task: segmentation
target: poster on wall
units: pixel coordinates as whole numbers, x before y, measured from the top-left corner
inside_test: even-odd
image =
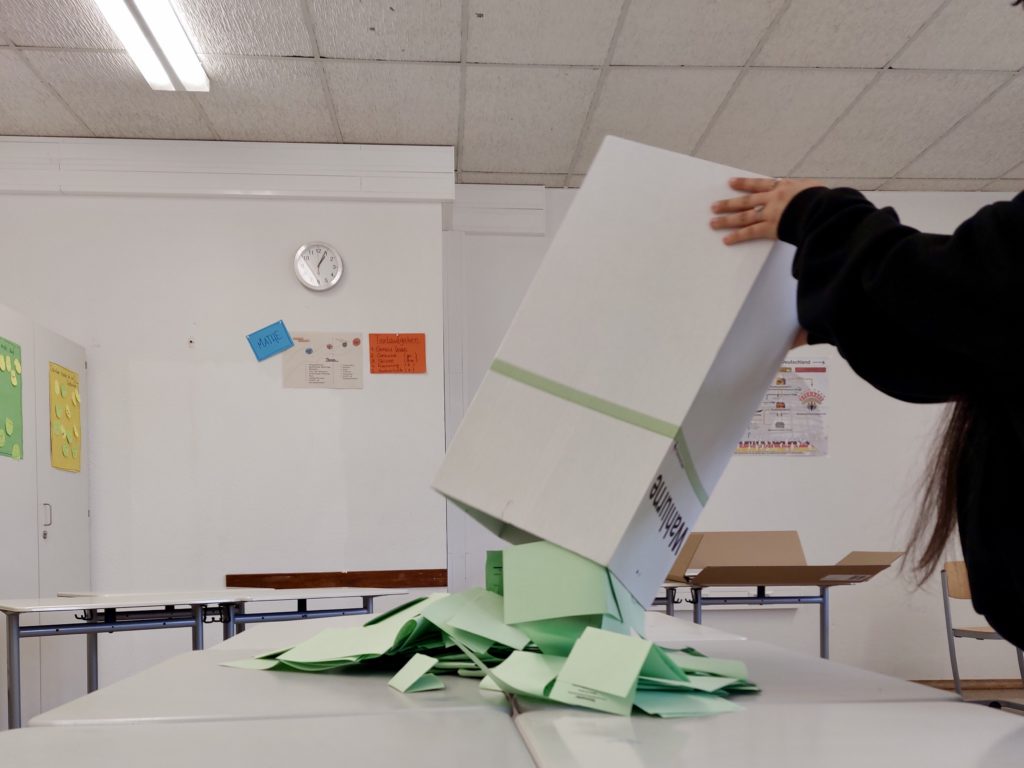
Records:
[[[736,454],[749,455],[827,456],[828,442],[826,423],[827,366],[825,360],[785,360],[752,419],[746,434],[737,447]]]
[[[23,458],[22,366],[20,345],[0,336],[0,454],[18,460]]]
[[[357,389],[363,389],[362,333],[297,331],[292,334],[294,345],[285,351],[282,358],[283,386],[287,388]]]
[[[79,389],[79,377],[77,373],[50,361],[49,370],[51,465],[57,469],[73,472],[79,472],[81,468],[82,435],[81,420],[81,397]]]
[[[426,373],[426,336],[422,333],[403,333],[393,334],[371,333],[369,337],[370,347],[370,374],[415,374]]]

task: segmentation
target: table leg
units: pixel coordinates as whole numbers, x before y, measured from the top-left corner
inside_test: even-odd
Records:
[[[193,650],[203,650],[204,646],[203,631],[203,605],[192,605],[193,620],[192,635],[192,646]]]
[[[374,600],[373,596],[363,596],[363,606],[365,613],[369,614],[373,613],[374,607]],[[1022,671],[1022,675],[1024,675],[1024,671]]]
[[[7,613],[6,616],[7,644],[8,706],[8,725],[10,729],[21,728],[20,644],[20,615],[15,613]]]
[[[692,588],[691,591],[693,602],[693,622],[696,624],[702,624],[702,588]]]
[[[86,636],[87,666],[87,692],[90,693],[98,690],[98,637],[96,633],[91,633]]]
[[[234,602],[222,606],[223,639],[227,640],[234,636],[236,628],[235,621],[237,606]]]
[[[665,587],[666,599],[666,614],[669,616],[675,616],[675,607],[676,587]]]
[[[830,623],[829,600],[829,587],[823,586],[820,589],[821,600],[820,607],[820,655],[824,660],[829,658]]]

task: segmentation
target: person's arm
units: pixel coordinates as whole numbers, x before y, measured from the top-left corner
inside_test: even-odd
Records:
[[[924,234],[901,224],[892,209],[879,210],[853,189],[832,190],[805,182],[781,182],[775,186],[772,180],[735,180],[734,188],[755,193],[715,204],[713,211],[730,214],[715,220],[714,228],[731,230],[726,242],[774,236],[798,246],[793,269],[798,281],[798,314],[812,341],[833,343],[863,379],[891,395],[910,401],[943,401],[981,387],[990,393],[1022,368],[1015,349],[1024,339],[1024,314],[1020,295],[1024,287],[1024,198],[984,207],[949,236]],[[753,189],[743,183],[757,182]]]

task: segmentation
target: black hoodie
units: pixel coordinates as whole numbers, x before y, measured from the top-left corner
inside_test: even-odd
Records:
[[[985,206],[949,236],[922,233],[901,224],[892,208],[878,209],[853,189],[811,188],[796,195],[783,212],[778,238],[798,246],[792,270],[798,281],[798,315],[812,343],[832,343],[862,378],[892,397],[919,404],[965,399],[971,408],[971,425],[958,472],[958,523],[975,607],[1005,639],[1024,648],[1024,493],[1024,417],[1024,259],[1024,192],[1012,201]]]

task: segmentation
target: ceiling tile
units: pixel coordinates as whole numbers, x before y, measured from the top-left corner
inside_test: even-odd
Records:
[[[460,184],[538,185],[549,187],[563,187],[566,178],[566,174],[534,174],[462,172],[460,176]]]
[[[613,67],[609,72],[582,147],[578,163],[573,170],[578,173],[587,170],[604,137],[609,134],[680,152],[691,152],[741,71],[741,69]]]
[[[0,135],[73,136],[91,135],[82,122],[77,119],[44,83],[40,81],[32,71],[23,61],[20,54],[13,50],[0,50]]]
[[[700,157],[756,172],[775,176],[787,174],[872,80],[876,73],[871,70],[779,69],[751,69],[746,72],[700,148]]]
[[[1024,179],[1017,179],[1010,178],[1006,179],[997,179],[987,184],[983,189],[985,191],[1013,192],[1019,192],[1024,191]]]
[[[309,0],[321,56],[337,58],[380,60],[459,61],[461,45],[461,0]]]
[[[831,188],[838,188],[842,187],[865,191],[871,191],[876,190],[887,180],[882,178],[831,178],[829,179],[819,179],[822,183]]]
[[[899,175],[908,177],[973,178],[993,178],[1001,176],[1024,159],[1024,135],[1021,130],[1024,120],[1024,77],[1018,76],[927,150]]]
[[[26,55],[37,72],[54,87],[67,104],[97,136],[131,138],[214,139],[191,97],[181,92],[159,92],[151,89],[126,54],[118,52],[82,52],[26,51]]]
[[[469,0],[467,61],[536,64],[602,64],[606,58],[623,0],[516,0]]]
[[[758,66],[858,67],[883,67],[905,45],[942,4],[944,0],[793,0],[767,39],[755,61]]]
[[[458,64],[391,62],[361,62],[323,61],[343,138],[350,143],[453,145],[457,142],[460,73]]]
[[[3,0],[0,4],[0,28],[12,43],[21,46],[76,48],[122,49],[121,43],[92,0]]]
[[[175,0],[181,18],[191,34],[196,51],[200,53],[221,54],[227,53],[290,56],[313,56],[312,42],[303,19],[302,0]]]
[[[629,8],[612,60],[614,64],[631,65],[685,65],[736,66],[745,64],[775,16],[784,5],[784,0],[760,0],[755,3],[745,0],[633,0]]]
[[[1016,70],[1024,66],[1024,47],[1020,44],[1024,36],[1024,11],[1010,8],[1008,2],[979,2],[975,0],[953,0],[892,64],[895,68],[986,69]]]
[[[886,181],[879,189],[883,191],[976,191],[981,189],[990,181],[986,179],[916,178],[898,178]]]
[[[539,173],[567,173],[599,76],[599,69],[471,65],[467,68],[463,146],[460,170]]]
[[[339,138],[332,121],[318,63],[312,60],[292,59],[262,59],[228,56],[201,56],[211,81],[211,92],[195,95],[221,139],[296,142],[337,142]]]
[[[796,175],[813,176],[892,177],[961,118],[973,109],[1005,79],[1005,74],[988,72],[939,72],[887,70],[795,170]]]

